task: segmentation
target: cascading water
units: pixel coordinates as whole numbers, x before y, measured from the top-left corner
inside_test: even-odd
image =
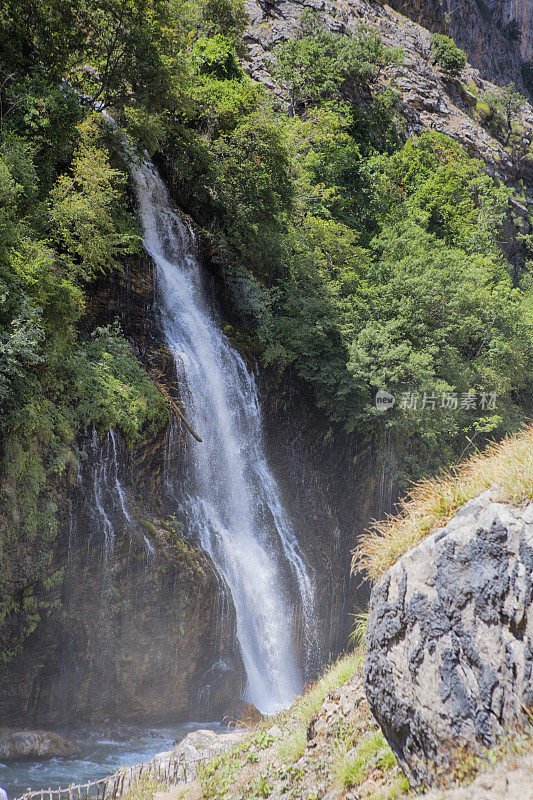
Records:
[[[266,713],[290,704],[302,686],[302,675],[294,645],[298,620],[303,620],[303,638],[310,643],[314,598],[312,581],[280,497],[279,488],[266,460],[262,443],[262,424],[254,377],[221,330],[202,286],[192,233],[171,206],[166,187],[150,161],[131,164],[130,169],[135,186],[146,249],[156,265],[159,302],[167,342],[175,357],[178,372],[186,387],[187,416],[203,441],[190,446],[190,479],[183,508],[187,521],[204,549],[209,553],[230,589],[236,611],[237,633],[248,681],[247,698]]]

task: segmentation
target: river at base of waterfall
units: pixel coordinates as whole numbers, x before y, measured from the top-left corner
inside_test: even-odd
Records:
[[[181,740],[191,731],[205,729],[223,732],[227,729],[218,723],[189,722],[162,727],[140,727],[124,726],[101,729],[92,729],[60,731],[68,738],[76,742],[80,754],[71,758],[54,758],[46,760],[33,760],[5,763],[0,762],[0,785],[6,789],[9,798],[20,796],[29,788],[33,790],[64,787],[101,778],[111,774],[121,767],[146,762],[159,752],[172,749],[174,742]]]

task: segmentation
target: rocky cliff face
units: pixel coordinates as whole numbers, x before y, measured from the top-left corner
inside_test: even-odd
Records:
[[[416,0],[393,0],[390,4],[393,8],[412,19],[432,32],[448,34],[467,53],[470,63],[479,70],[482,77],[502,85],[513,81],[518,88],[523,88],[522,65],[531,59],[533,53],[531,27],[531,0],[497,2],[493,0]]]
[[[430,56],[430,31],[387,6],[377,6],[362,0],[316,0],[305,5],[314,7],[332,31],[349,33],[362,24],[380,34],[384,44],[404,50],[403,64],[387,68],[380,78],[378,89],[389,86],[400,94],[400,110],[406,120],[407,134],[415,134],[424,128],[436,129],[456,139],[470,155],[484,160],[490,174],[501,176],[505,181],[529,180],[533,179],[533,169],[527,158],[508,152],[503,143],[495,139],[482,124],[475,111],[478,94],[496,88],[482,77],[479,70],[469,65],[463,70],[460,80],[448,77],[432,64]],[[267,4],[254,0],[247,0],[246,7],[250,21],[245,37],[249,52],[244,69],[274,92],[282,104],[286,103],[285,87],[278,84],[274,76],[272,51],[276,44],[295,35],[303,5],[295,0],[281,0]],[[533,109],[525,103],[522,115],[525,136],[533,135]],[[498,51],[488,40],[480,48],[500,62]],[[509,70],[519,83],[518,74],[509,61]]]
[[[444,784],[453,778],[455,765],[467,754],[494,745],[502,733],[528,726],[533,705],[533,503],[518,509],[496,501],[490,491],[467,503],[443,529],[437,531],[396,563],[372,590],[367,638],[366,693],[372,711],[411,782],[416,785]]]
[[[533,57],[533,3],[529,0],[508,0],[503,4],[504,16],[509,25],[513,26],[516,33],[516,37],[519,42],[522,59],[526,63],[532,61]]]
[[[48,614],[27,641],[23,650],[3,671],[0,681],[0,710],[4,724],[77,724],[82,722],[172,720],[200,716],[218,718],[241,693],[242,668],[235,644],[233,610],[224,585],[208,557],[156,514],[155,508],[147,509],[124,473],[123,444],[115,437],[118,456],[116,463],[107,438],[91,455],[77,486],[71,493],[70,519],[55,553],[56,563],[65,570],[61,590],[52,598]],[[124,506],[116,496],[115,467],[124,487]],[[96,482],[87,476],[94,470]],[[95,460],[102,451],[105,460]],[[101,500],[101,510],[92,505]]]
[[[10,725],[74,724],[80,722],[167,720],[190,717],[220,718],[240,694],[243,679],[241,662],[235,638],[233,606],[224,584],[207,555],[197,548],[179,522],[179,504],[165,492],[165,476],[170,470],[178,476],[186,470],[188,434],[175,420],[163,431],[129,449],[117,433],[101,437],[91,430],[81,445],[80,471],[72,486],[65,486],[63,529],[56,546],[55,562],[64,569],[63,583],[49,599],[48,614],[27,641],[21,654],[2,671],[0,678],[0,719]],[[313,567],[318,600],[316,670],[345,648],[351,625],[350,612],[366,603],[367,595],[359,579],[349,577],[349,553],[369,519],[389,509],[392,498],[370,457],[334,438],[325,446],[323,423],[304,396],[304,389],[289,377],[280,382],[274,374],[259,376],[268,452],[304,550]],[[154,303],[154,282],[150,260],[143,258],[118,273],[96,281],[81,329],[89,331],[118,317],[139,358],[173,391],[176,384],[173,361],[163,344]],[[214,295],[222,288],[220,276],[206,255],[206,266],[212,269]],[[360,499],[356,530],[352,510],[354,491]]]
[[[359,534],[366,529],[371,519],[381,517],[391,510],[396,491],[393,479],[377,461],[370,448],[365,449],[355,437],[349,440],[339,432],[328,435],[323,418],[313,405],[305,388],[289,375],[281,379],[273,373],[263,373],[260,381],[265,423],[265,437],[272,463],[277,464],[277,474],[284,493],[284,498],[298,530],[305,532],[305,552],[315,570],[318,607],[318,624],[327,650],[323,653],[323,664],[345,651],[353,625],[353,613],[365,607],[368,601],[368,587],[361,575],[351,574],[347,567]]]
[[[234,611],[225,586],[208,556],[186,538],[187,531],[168,522],[174,510],[161,504],[165,468],[183,469],[185,446],[179,424],[172,420],[163,432],[128,449],[117,432],[101,437],[93,430],[80,443],[80,467],[74,485],[63,487],[62,505],[65,522],[55,546],[55,565],[63,570],[63,582],[48,598],[48,611],[20,653],[0,674],[0,718],[5,725],[74,724],[81,722],[164,720],[203,717],[219,718],[240,695],[242,687],[242,666],[235,640]],[[82,328],[111,322],[118,317],[141,359],[172,383],[172,359],[163,347],[153,306],[153,277],[149,260],[143,259],[95,284]]]

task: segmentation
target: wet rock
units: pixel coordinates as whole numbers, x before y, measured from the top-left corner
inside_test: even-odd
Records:
[[[207,554],[168,526],[164,511],[151,499],[156,492],[155,486],[138,496],[133,489],[133,474],[141,458],[130,466],[130,453],[117,433],[115,440],[117,473],[106,471],[112,481],[120,475],[129,519],[123,514],[120,503],[113,504],[113,484],[103,483],[109,518],[114,530],[112,565],[109,569],[102,552],[104,533],[92,512],[93,474],[105,474],[89,463],[72,492],[72,523],[58,540],[57,565],[68,565],[63,582],[61,606],[42,621],[22,652],[0,671],[0,720],[11,727],[69,727],[83,723],[120,722],[126,723],[163,722],[189,718],[220,719],[228,706],[240,696],[242,687],[242,665],[234,636],[234,610],[225,585]],[[146,464],[162,458],[162,453],[148,441],[145,450],[138,444],[135,454],[146,455]]]
[[[448,524],[401,558],[372,590],[368,629],[365,686],[369,705],[411,782],[420,785],[444,784],[465,752],[478,752],[495,744],[499,735],[508,730],[525,726],[533,703],[533,503],[521,509],[493,501],[488,491],[466,504]]]
[[[69,757],[78,754],[77,745],[54,732],[38,730],[34,731],[25,730],[21,731],[12,730],[1,728],[0,733],[0,761],[11,761],[35,759],[46,759],[60,757]]]

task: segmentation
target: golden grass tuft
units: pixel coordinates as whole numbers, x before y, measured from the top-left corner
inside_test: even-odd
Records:
[[[352,569],[364,569],[371,580],[376,580],[406,552],[435,530],[445,525],[463,504],[491,487],[495,487],[498,501],[519,503],[533,499],[533,424],[519,433],[489,447],[482,453],[472,457],[463,464],[436,478],[423,481],[415,485],[400,505],[398,514],[375,523],[362,537],[358,547],[353,556]]]

